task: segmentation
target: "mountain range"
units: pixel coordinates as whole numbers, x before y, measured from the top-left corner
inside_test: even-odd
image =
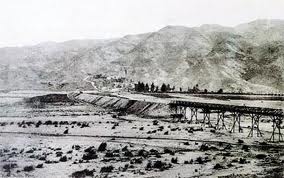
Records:
[[[109,76],[118,76],[133,80],[159,84],[166,83],[187,89],[199,84],[199,88],[215,91],[221,88],[225,91],[246,92],[262,92],[267,93],[284,91],[284,20],[272,20],[262,19],[231,27],[226,27],[218,25],[203,25],[199,27],[167,26],[155,32],[135,35],[128,35],[121,38],[101,40],[75,40],[58,43],[54,42],[47,42],[32,46],[0,48],[0,89],[51,89],[70,90],[78,88],[89,89],[91,85],[83,79],[87,77],[98,74],[105,74]]]

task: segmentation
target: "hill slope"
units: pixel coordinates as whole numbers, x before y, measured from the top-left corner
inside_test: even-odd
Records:
[[[222,88],[227,91],[259,91],[263,92],[284,91],[284,21],[278,20],[258,20],[246,24],[242,24],[233,28],[216,25],[207,25],[191,28],[179,26],[168,26],[156,32],[137,35],[130,35],[119,39],[101,40],[75,40],[62,43],[44,43],[34,46],[16,48],[0,48],[0,89],[8,89],[47,88],[56,86],[61,89],[73,89],[77,87],[90,88],[89,84],[83,80],[86,76],[96,74],[106,74],[116,76],[121,76],[136,80],[159,83],[165,82],[186,88],[191,87],[198,83],[201,88],[206,88],[210,90],[215,90]]]

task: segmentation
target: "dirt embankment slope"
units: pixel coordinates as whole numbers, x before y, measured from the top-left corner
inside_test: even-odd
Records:
[[[79,102],[84,102],[97,106],[108,109],[112,109],[118,111],[125,112],[131,114],[136,114],[141,116],[154,117],[166,117],[170,115],[171,113],[170,108],[169,110],[169,105],[164,103],[157,103],[153,102],[136,100],[125,98],[113,96],[105,96],[89,94],[76,94],[72,93],[67,96],[72,100]]]
[[[38,103],[36,102],[45,103],[49,103],[66,102],[74,102],[66,95],[68,94],[46,94],[48,95],[37,96],[29,98],[27,98],[26,97],[25,102],[30,103]]]

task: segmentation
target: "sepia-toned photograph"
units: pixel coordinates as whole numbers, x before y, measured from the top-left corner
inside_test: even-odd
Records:
[[[184,178],[284,178],[284,170],[284,0],[0,0],[0,178]]]

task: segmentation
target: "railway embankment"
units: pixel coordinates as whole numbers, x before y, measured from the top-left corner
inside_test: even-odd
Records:
[[[130,114],[134,114],[147,117],[166,117],[170,116],[171,112],[168,104],[164,103],[159,103],[147,101],[130,99],[128,98],[116,96],[110,96],[91,94],[87,94],[83,93],[79,94],[73,93],[69,93],[68,96],[71,100],[78,102],[83,102],[91,104],[100,107]]]

